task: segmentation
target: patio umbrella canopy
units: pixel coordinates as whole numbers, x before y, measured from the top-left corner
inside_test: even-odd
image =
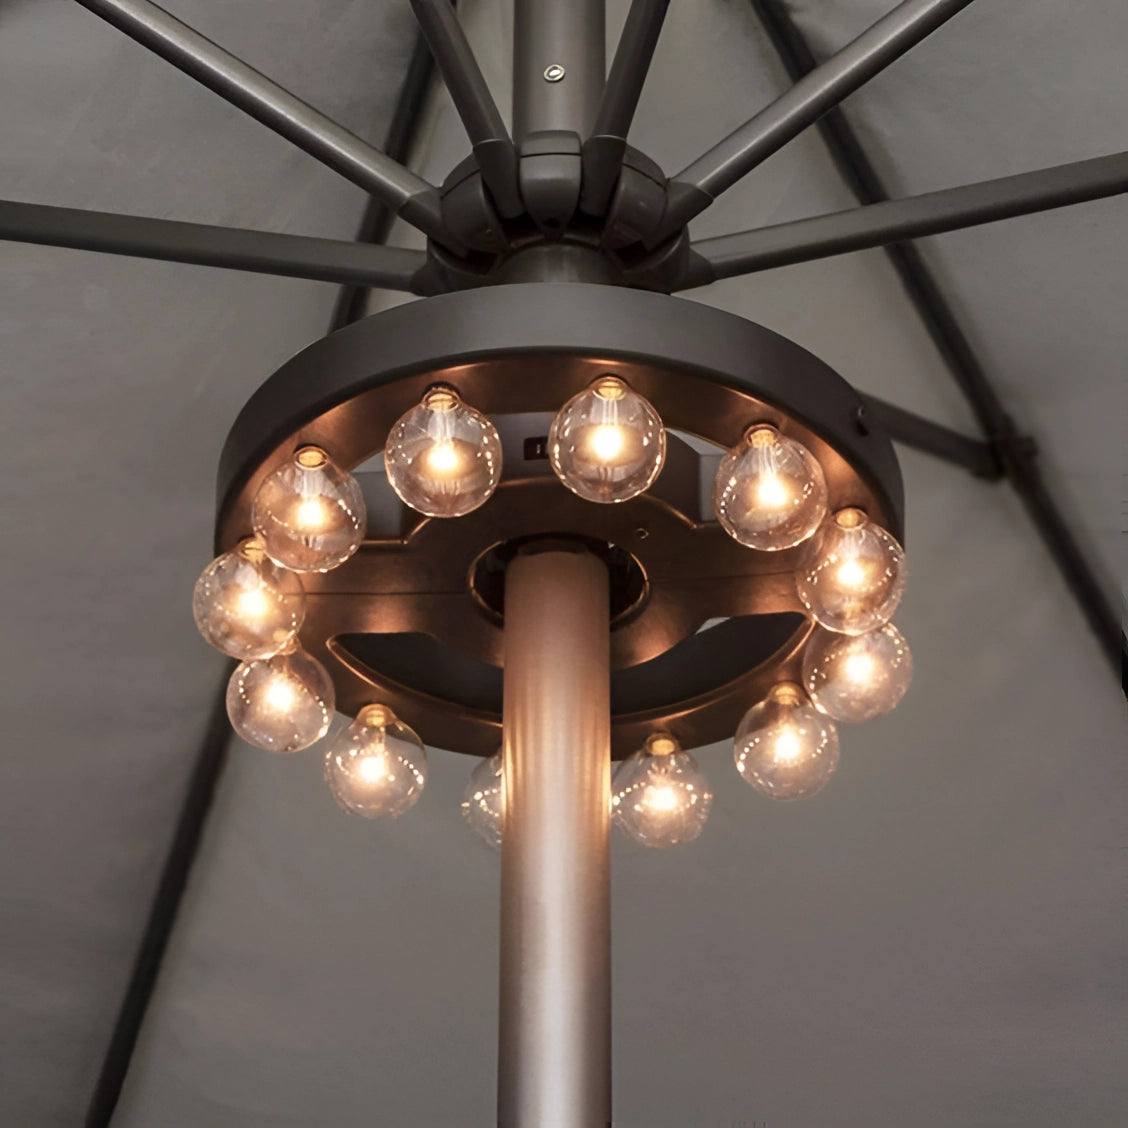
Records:
[[[722,1125],[1120,1125],[1128,1112],[1128,991],[1123,881],[1128,835],[1128,728],[1120,667],[1128,471],[1128,203],[1110,187],[1103,197],[956,231],[718,278],[700,264],[683,297],[743,316],[800,344],[878,402],[899,446],[912,577],[896,622],[913,647],[915,681],[895,714],[842,731],[841,766],[828,788],[803,804],[774,804],[749,790],[732,767],[730,742],[694,750],[716,796],[701,838],[661,853],[618,837],[612,855],[614,1124],[627,1128]],[[318,280],[79,250],[62,236],[21,241],[33,214],[0,203],[4,407],[4,705],[0,1120],[13,1125],[143,1128],[489,1124],[495,1116],[499,857],[476,839],[458,812],[472,759],[429,748],[430,781],[416,809],[394,823],[346,818],[324,788],[319,751],[276,757],[230,739],[221,698],[230,667],[194,633],[191,586],[211,556],[215,469],[228,427],[252,392],[293,354],[341,324],[418,297]],[[689,232],[719,276],[724,235],[1115,154],[1124,149],[1128,8],[1116,3],[986,0],[971,4],[762,163],[691,222]],[[348,241],[422,250],[426,236],[401,220],[385,224],[363,190],[69,0],[10,0],[0,10],[0,193],[7,201]],[[166,0],[173,14],[435,185],[468,153],[464,126],[426,56],[408,0]],[[683,169],[893,8],[892,0],[673,0],[629,135],[669,176]],[[512,95],[512,4],[461,0],[457,13],[507,123]],[[608,60],[630,4],[608,3]],[[1124,163],[1102,168],[1128,188]]]

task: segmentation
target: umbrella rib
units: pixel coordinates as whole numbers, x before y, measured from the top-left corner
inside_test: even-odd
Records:
[[[427,261],[426,252],[299,235],[267,232],[121,214],[0,200],[0,239],[338,283],[422,293],[418,278]]]
[[[461,250],[443,223],[438,192],[435,187],[181,21],[148,0],[76,0],[87,9],[346,178],[385,201],[403,219],[453,250]]]
[[[474,150],[483,180],[501,214],[508,217],[519,215],[523,209],[518,183],[517,153],[504,121],[464,32],[451,0],[410,0],[423,36],[429,47]]]
[[[227,679],[236,666],[229,661],[211,712],[176,823],[170,845],[102,1064],[86,1113],[85,1128],[109,1128],[155,986],[212,803],[227,757],[230,733],[224,700]]]
[[[608,75],[591,134],[584,143],[583,207],[592,214],[603,214],[609,203],[619,175],[626,146],[626,140],[654,54],[670,0],[632,0]]]
[[[970,4],[973,0],[904,0],[845,47],[795,81],[790,89],[669,180],[669,202],[656,243],[676,232],[733,185],[815,121]]]
[[[632,0],[610,69],[591,135],[610,135],[625,139],[634,116],[653,57],[670,0]]]
[[[422,120],[435,68],[435,60],[421,32],[416,38],[406,73],[384,141],[384,150],[390,157],[405,164],[409,161],[418,123]],[[378,245],[385,244],[390,235],[395,217],[394,212],[378,197],[370,195],[355,236],[358,243]],[[370,286],[364,282],[341,286],[328,327],[328,332],[333,332],[366,316]],[[415,279],[419,289],[431,292],[425,280],[428,272],[424,271]]]
[[[937,234],[1081,203],[1128,192],[1128,153],[1119,153],[1092,159],[847,210],[699,241],[691,246],[699,258],[691,269],[692,285],[701,285],[720,279]]]
[[[863,395],[867,414],[877,419],[894,441],[963,468],[975,476],[988,480],[997,480],[1003,476],[1001,465],[990,444],[984,440],[971,437],[872,395]]]

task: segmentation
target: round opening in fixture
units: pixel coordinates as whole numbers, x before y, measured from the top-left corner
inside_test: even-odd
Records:
[[[537,548],[568,548],[574,546],[577,550],[591,552],[604,562],[609,572],[610,620],[612,629],[640,610],[647,593],[647,580],[643,568],[636,557],[618,545],[574,534],[554,537],[538,536],[514,539],[491,547],[476,560],[471,572],[469,584],[471,594],[496,624],[503,624],[504,617],[505,571],[510,561],[521,552]]]

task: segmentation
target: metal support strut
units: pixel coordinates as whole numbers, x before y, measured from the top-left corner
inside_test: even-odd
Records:
[[[268,274],[421,293],[421,274],[428,260],[423,252],[357,242],[217,226],[12,201],[0,200],[0,239]]]
[[[582,548],[572,552],[560,542],[546,542],[543,551],[517,555],[506,572],[503,731],[506,806],[502,847],[498,1128],[597,1128],[611,1122],[610,1011],[609,787],[610,779],[609,624],[609,575],[603,562]]]
[[[428,183],[393,160],[148,0],[78,0],[83,6],[257,120],[364,189],[384,200],[399,216],[434,238],[452,242],[442,223],[437,191]]]
[[[973,0],[903,0],[850,43],[800,79],[779,98],[671,179],[671,195],[663,230],[668,235],[703,211],[714,199],[845,98],[966,7]]]
[[[887,199],[861,207],[709,239],[690,245],[695,254],[685,288],[710,283],[719,279],[928,236],[1091,201],[1128,192],[1128,153],[1120,153],[901,199]]]

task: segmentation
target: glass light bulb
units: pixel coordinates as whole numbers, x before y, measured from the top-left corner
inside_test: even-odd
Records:
[[[838,722],[862,722],[890,712],[902,699],[912,679],[913,667],[911,652],[902,634],[891,623],[861,635],[844,635],[817,628],[808,641],[803,655],[803,683],[812,701],[819,710]]]
[[[279,653],[294,638],[304,619],[305,603],[301,582],[295,574],[274,564],[266,555],[260,542],[248,540],[212,561],[199,577],[193,593],[193,615],[201,635],[218,650],[240,660],[263,658]]]
[[[699,836],[708,817],[713,795],[694,758],[669,736],[659,734],[649,738],[644,747],[621,762],[614,774],[612,784],[612,818],[616,825],[630,837],[647,846],[661,848],[691,841]]]
[[[784,436],[771,424],[759,424],[748,429],[741,441],[721,459],[715,479],[713,499],[716,516],[728,533],[741,544],[758,550],[773,551],[794,547],[814,534],[827,512],[827,487],[821,465],[801,443]]]
[[[265,750],[284,753],[296,752],[310,746],[326,734],[333,716],[335,697],[333,684],[326,670],[317,660],[291,643],[287,650],[269,658],[245,661],[238,666],[229,681],[226,698],[228,716],[235,731],[245,741]]]
[[[329,788],[336,801],[344,810],[367,818],[400,816],[418,801],[427,780],[427,763],[423,743],[412,729],[397,719],[390,708],[379,705],[371,705],[362,709],[352,724],[331,742],[326,752],[325,773]]]
[[[742,719],[734,740],[734,760],[739,773],[754,789],[772,798],[786,800],[804,799],[820,791],[838,766],[839,744],[836,726],[808,702],[800,687],[788,682],[773,686],[765,700],[752,707]]]
[[[258,489],[252,504],[252,524],[269,557],[277,564],[297,572],[326,572],[342,564],[356,552],[363,539],[366,520],[365,504],[360,486],[352,476],[336,467],[323,451],[315,447],[302,447],[291,460],[267,477]]]
[[[505,797],[502,754],[499,752],[492,757],[480,761],[475,767],[465,788],[461,805],[463,816],[478,835],[492,847],[500,847],[502,840]]]
[[[796,576],[798,594],[817,622],[829,630],[850,635],[864,634],[888,622],[901,600],[908,579],[903,549],[885,530],[871,522],[861,509],[846,508],[829,517],[808,547],[804,561]]]
[[[421,402],[403,415],[394,425],[388,437],[384,457],[389,482],[402,501],[419,512],[432,517],[457,517],[475,510],[491,496],[500,481],[502,465],[502,446],[497,430],[487,417],[464,403],[453,389],[440,385],[427,390]]]
[[[626,501],[641,494],[653,484],[664,464],[666,445],[665,429],[657,412],[647,401],[615,376],[604,376],[567,402],[554,417],[548,437],[549,457],[555,473],[568,488],[584,499],[604,503]]]

